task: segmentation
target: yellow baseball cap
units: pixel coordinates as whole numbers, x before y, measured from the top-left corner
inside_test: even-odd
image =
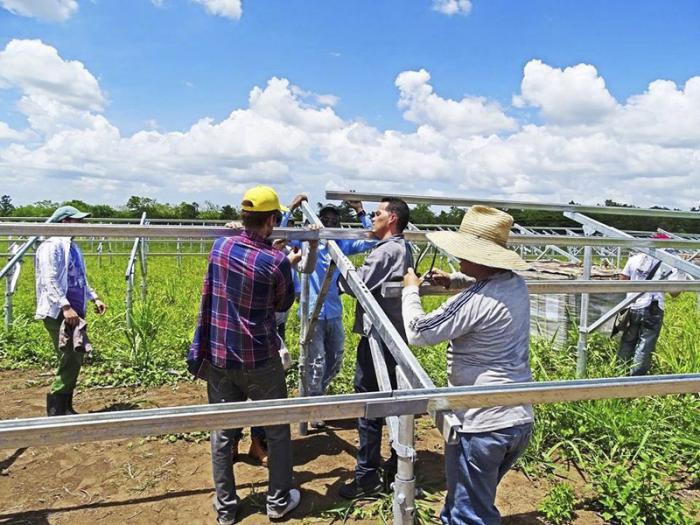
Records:
[[[280,204],[278,196],[272,187],[260,185],[250,189],[244,194],[241,206],[242,210],[246,211],[257,212],[280,211],[288,211],[288,208]]]

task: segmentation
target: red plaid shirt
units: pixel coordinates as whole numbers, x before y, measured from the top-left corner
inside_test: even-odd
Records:
[[[200,363],[205,359],[218,368],[254,368],[273,357],[277,357],[280,345],[276,330],[275,311],[287,311],[294,302],[294,288],[289,261],[284,253],[272,247],[269,241],[252,232],[245,231],[237,236],[219,238],[213,244],[203,288],[198,323],[188,356],[188,362]]]

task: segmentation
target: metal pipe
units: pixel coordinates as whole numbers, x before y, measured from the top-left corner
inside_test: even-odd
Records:
[[[299,359],[298,370],[299,368],[299,383],[298,388],[300,397],[307,396],[308,390],[308,374],[309,370],[307,337],[309,321],[308,317],[309,313],[309,273],[301,273],[301,287],[299,303],[300,303],[300,336]],[[307,421],[302,421],[299,425],[299,432],[301,436],[305,436],[308,432]]]
[[[6,420],[0,421],[0,448],[16,448],[119,439],[129,437],[236,427],[289,424],[316,419],[351,419],[359,417],[383,417],[395,415],[418,414],[433,410],[444,410],[537,403],[554,403],[587,400],[644,397],[654,395],[686,394],[700,392],[700,374],[650,376],[478,386],[423,389],[260,401],[85,414],[66,416]]]
[[[528,209],[561,212],[574,212],[598,214],[649,217],[666,217],[696,219],[700,219],[700,213],[691,211],[664,210],[655,208],[634,208],[594,206],[563,204],[552,204],[521,201],[444,197],[413,195],[391,195],[405,201],[406,203],[464,207],[475,205],[482,205],[505,209],[518,209],[523,210]],[[379,202],[386,194],[326,190],[326,200],[345,200],[352,199],[370,202]]]
[[[414,414],[407,414],[399,417],[398,442],[392,444],[397,453],[397,471],[394,479],[393,488],[394,492],[393,509],[394,524],[401,525],[412,525],[415,520],[415,495],[416,481],[414,473],[414,465],[416,457],[414,446]],[[405,389],[410,389],[410,385],[404,375],[401,367],[396,367],[398,388]]]
[[[332,277],[336,269],[336,265],[334,261],[331,261],[327,270],[314,306],[314,309],[310,317],[304,338],[304,344],[307,345],[311,342],[320,313],[322,307],[329,288]]]
[[[579,323],[579,336],[577,344],[577,354],[576,377],[580,379],[586,376],[587,354],[587,336],[589,297],[589,293],[583,293],[580,300]],[[589,245],[584,248],[584,256],[582,280],[590,280],[592,263],[592,250]]]
[[[662,249],[652,249],[646,244],[639,244],[636,249],[673,267],[679,269],[696,278],[700,277],[700,267],[677,256],[669,253]],[[640,239],[636,238],[617,229],[604,224],[580,213],[564,213],[565,216],[590,228],[609,236],[622,238],[635,241],[640,241]],[[677,248],[670,243],[679,241],[672,239],[659,239],[660,241],[669,243],[668,245],[655,246],[652,248]]]
[[[529,280],[525,281],[530,294],[552,294],[585,293],[594,294],[640,292],[655,292],[672,293],[688,291],[700,291],[700,280],[688,281],[628,281],[606,280]],[[422,284],[419,288],[420,295],[455,295],[462,292],[464,288],[452,288],[446,289],[441,286]],[[389,282],[383,284],[381,292],[384,297],[397,297],[401,295],[403,288],[402,283]]]
[[[40,234],[29,238],[22,247],[17,250],[17,251],[8,262],[0,271],[0,279],[4,277],[17,262],[20,261],[23,256],[39,239]],[[48,218],[42,224],[47,224],[52,223],[52,219]],[[2,231],[1,227],[0,231]]]
[[[20,224],[1,222],[0,227],[0,234],[9,235],[47,235],[85,237],[93,236],[118,237],[128,236],[152,238],[157,237],[174,239],[179,238],[215,238],[239,234],[242,229],[189,226],[123,225],[104,224],[100,225],[90,224],[42,224],[30,223]],[[577,237],[564,235],[546,237],[546,244],[561,246],[584,246],[582,245],[634,248],[638,247],[649,248],[700,249],[700,240],[695,240],[607,237]],[[326,228],[319,230],[307,230],[296,228],[275,228],[270,237],[282,239],[303,241],[316,240],[351,239],[372,239],[371,231],[360,229]],[[529,245],[527,246],[541,246],[545,241],[541,235],[510,235],[508,246]],[[426,242],[426,231],[404,231],[404,238],[411,242]]]

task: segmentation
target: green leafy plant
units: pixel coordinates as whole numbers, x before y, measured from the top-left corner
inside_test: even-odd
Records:
[[[695,523],[688,510],[674,493],[676,485],[669,477],[677,472],[678,464],[668,462],[645,451],[641,451],[634,458],[611,458],[596,465],[593,484],[599,495],[597,500],[603,519],[611,523],[623,525],[691,525]]]
[[[568,483],[558,483],[552,487],[548,494],[538,507],[538,511],[543,515],[547,522],[553,525],[562,525],[571,523],[575,515],[574,511],[576,502],[575,492]]]

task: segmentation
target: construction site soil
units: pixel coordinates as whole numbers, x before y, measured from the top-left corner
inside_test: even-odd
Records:
[[[209,442],[205,435],[187,434],[0,451],[0,524],[181,524],[214,524],[216,519],[211,505],[213,493],[210,465]],[[284,523],[325,523],[342,522],[342,513],[327,513],[345,503],[338,495],[338,488],[352,477],[357,441],[354,419],[330,423],[325,431],[311,431],[307,437],[300,437],[293,426],[293,443],[295,482],[303,493],[300,505]],[[176,385],[153,388],[95,388],[76,392],[74,407],[80,412],[97,412],[206,403],[204,383],[182,382]],[[41,416],[45,414],[45,396],[51,375],[34,369],[18,371],[0,371],[0,419]],[[521,471],[511,471],[500,485],[497,502],[505,525],[532,525],[545,523],[537,515],[537,505],[547,493],[546,482],[528,479]],[[444,494],[443,439],[426,417],[416,420],[417,476],[418,486],[435,496],[423,502],[437,514]],[[245,524],[268,523],[264,513],[264,496],[267,480],[266,469],[250,462],[245,454],[249,443],[246,438],[241,444],[242,455],[235,468],[241,504],[239,522]],[[593,513],[579,510],[575,525],[584,525],[604,523]],[[348,519],[353,523],[378,523],[381,519],[374,517],[369,519]]]

